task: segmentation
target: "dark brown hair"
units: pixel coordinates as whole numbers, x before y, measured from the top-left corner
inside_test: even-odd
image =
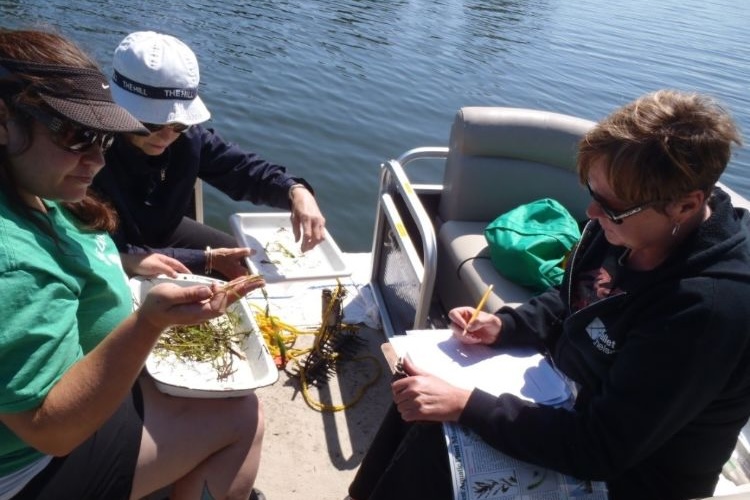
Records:
[[[0,29],[0,58],[4,58],[35,63],[53,64],[79,68],[99,69],[97,63],[71,41],[56,33],[30,30],[14,30]],[[25,131],[27,148],[31,146],[31,119],[18,109],[21,104],[24,108],[44,108],[43,102],[35,90],[53,86],[59,95],[61,89],[74,88],[75,83],[65,78],[50,79],[27,73],[0,74],[0,97]],[[80,202],[66,202],[62,204],[81,220],[86,228],[112,232],[117,227],[117,214],[106,204],[89,194]],[[0,186],[19,211],[36,222],[40,219],[33,215],[21,200],[16,192],[15,183],[8,167],[9,158],[7,148],[0,146]],[[41,227],[48,233],[49,227]]]

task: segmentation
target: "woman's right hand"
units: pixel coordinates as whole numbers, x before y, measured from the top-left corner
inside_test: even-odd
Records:
[[[502,322],[498,316],[480,310],[475,320],[471,321],[472,316],[476,309],[472,307],[464,306],[452,309],[448,314],[451,321],[451,327],[454,337],[466,344],[492,344],[496,342],[499,336],[502,326]]]
[[[157,330],[162,331],[171,326],[180,325],[198,324],[220,316],[226,312],[226,307],[258,287],[263,286],[264,281],[239,280],[232,282],[231,290],[219,285],[208,286],[200,285],[185,287],[170,283],[161,283],[151,288],[135,313],[139,320],[146,322]]]

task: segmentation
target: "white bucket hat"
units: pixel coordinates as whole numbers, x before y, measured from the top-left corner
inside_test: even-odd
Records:
[[[196,56],[188,46],[175,37],[150,31],[133,32],[123,39],[114,52],[111,92],[116,103],[123,107],[143,123],[163,124],[178,122],[189,126],[209,120],[210,113],[198,95],[199,68]]]

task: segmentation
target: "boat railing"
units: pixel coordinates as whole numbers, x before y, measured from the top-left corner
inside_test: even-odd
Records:
[[[195,220],[200,223],[204,223],[204,206],[203,189],[203,185],[202,181],[199,177],[195,182],[194,187],[194,208]]]
[[[375,301],[379,309],[384,331],[388,337],[406,330],[427,328],[437,269],[437,249],[435,232],[431,218],[423,205],[418,193],[436,193],[443,189],[441,184],[412,184],[406,172],[407,165],[418,160],[433,159],[445,159],[448,154],[448,147],[423,147],[410,150],[395,159],[382,163],[372,250],[372,267],[371,284]]]

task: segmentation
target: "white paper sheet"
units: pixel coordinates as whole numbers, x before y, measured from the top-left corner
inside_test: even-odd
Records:
[[[422,368],[436,374],[457,386],[469,389],[476,387],[497,396],[503,393],[511,393],[528,400],[551,405],[561,404],[569,399],[571,395],[566,383],[543,356],[535,351],[501,350],[483,345],[470,345],[464,344],[454,337],[449,329],[442,330],[417,330],[407,331],[405,335],[397,335],[390,338],[390,342],[399,356],[409,355],[413,362]]]

